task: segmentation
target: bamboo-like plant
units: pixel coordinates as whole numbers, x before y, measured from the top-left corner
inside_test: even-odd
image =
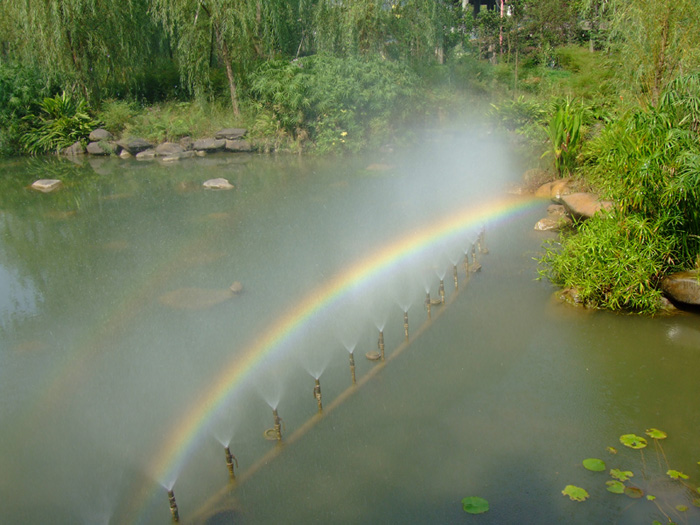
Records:
[[[552,154],[554,158],[554,165],[557,173],[562,177],[572,174],[577,164],[577,158],[580,152],[582,143],[582,128],[585,110],[583,106],[575,106],[570,99],[554,102],[553,113],[546,131],[550,141],[550,148],[543,156]]]

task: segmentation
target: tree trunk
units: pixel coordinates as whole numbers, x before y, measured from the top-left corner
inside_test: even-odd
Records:
[[[235,116],[240,116],[240,112],[237,99],[237,90],[229,50],[226,42],[218,27],[215,23],[215,29],[217,37],[217,41],[226,69],[227,77],[229,85],[232,108]]]

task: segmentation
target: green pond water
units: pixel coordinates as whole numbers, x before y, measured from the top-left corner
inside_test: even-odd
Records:
[[[638,523],[669,522],[700,523],[693,492],[664,474],[670,468],[686,473],[689,487],[700,486],[700,418],[697,411],[700,362],[700,322],[691,314],[654,318],[578,310],[552,301],[553,286],[536,279],[536,261],[545,235],[532,230],[549,203],[518,196],[503,204],[507,188],[524,170],[509,159],[502,138],[474,133],[431,133],[421,146],[409,151],[336,159],[311,159],[292,156],[212,155],[171,165],[112,159],[27,159],[0,162],[0,523],[169,523],[167,488],[173,488],[184,523]],[[353,348],[358,382],[372,375],[296,440],[280,446],[262,436],[273,424],[272,405],[280,411],[285,439],[316,415],[313,378],[319,376],[326,408],[350,387],[349,351]],[[652,501],[607,493],[608,474],[583,469],[585,458],[601,458],[610,467],[633,471],[632,484],[657,497]],[[618,436],[654,427],[669,433],[659,454],[652,439],[642,453],[621,446]],[[476,255],[483,269],[466,280],[463,260],[483,227],[489,253]],[[491,510],[476,517],[464,512],[461,500],[469,495],[487,498]],[[425,290],[435,299],[443,277],[448,305],[431,307],[433,321],[426,323]],[[61,178],[63,189],[45,195],[27,188],[35,179]],[[228,444],[238,461],[239,484],[229,484],[223,446]],[[387,360],[383,365],[365,359],[365,352],[377,349],[378,330],[383,328]],[[236,187],[230,191],[203,190],[204,180],[225,177]],[[574,503],[561,492],[569,484],[587,489],[590,499]],[[411,340],[404,344],[403,310],[408,310]],[[235,280],[243,284],[240,294],[228,291]],[[453,285],[453,264],[458,267],[459,291]],[[470,209],[482,211],[454,222]]]

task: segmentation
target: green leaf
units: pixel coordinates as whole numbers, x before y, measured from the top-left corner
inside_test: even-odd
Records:
[[[591,471],[597,471],[595,472],[603,471],[607,468],[603,460],[595,458],[590,458],[583,460],[583,466],[587,469]]]
[[[666,439],[667,435],[664,431],[659,430],[655,428],[651,428],[646,430],[646,435],[654,439],[660,440],[661,439]]]
[[[649,501],[654,501],[656,498],[657,497],[650,494],[646,496],[646,499]]]
[[[620,436],[620,442],[624,445],[630,448],[637,449],[641,449],[647,447],[647,442],[645,438],[638,436],[634,434],[628,434]]]
[[[675,507],[678,511],[683,512],[684,512],[688,510],[688,507],[684,505],[680,504],[679,504]]]
[[[581,502],[586,500],[589,496],[588,492],[584,489],[573,485],[567,485],[562,492],[562,494],[569,497],[572,501],[577,501]]]
[[[617,449],[613,448],[615,447],[608,446],[606,449],[609,453],[613,454],[617,454]]]
[[[620,481],[626,481],[630,478],[634,476],[633,472],[629,471],[622,471],[618,469],[611,469],[610,472],[611,477],[612,477]]]
[[[489,505],[488,501],[480,497],[466,497],[461,500],[463,504],[464,511],[471,514],[479,514],[487,512],[489,509]]]
[[[625,495],[626,495],[631,498],[636,499],[643,498],[644,494],[643,490],[637,487],[626,487],[624,490]]]
[[[625,490],[625,486],[622,482],[615,480],[610,480],[606,482],[608,491],[617,494],[623,494]]]
[[[689,479],[689,476],[679,471],[670,469],[672,470],[667,470],[667,475],[673,479]]]
[[[692,500],[692,504],[697,507],[700,507],[700,498],[697,498]]]

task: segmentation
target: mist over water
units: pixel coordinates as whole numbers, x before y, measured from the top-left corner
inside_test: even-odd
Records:
[[[368,158],[300,159],[294,157],[212,156],[169,165],[90,159],[95,177],[46,196],[24,190],[33,180],[51,175],[55,158],[38,169],[21,162],[1,167],[22,184],[0,196],[0,327],[0,417],[0,499],[6,503],[1,521],[45,523],[162,523],[169,519],[166,490],[175,488],[182,517],[192,516],[229,482],[222,447],[230,445],[244,472],[274,447],[262,434],[273,425],[272,407],[283,419],[285,437],[317,413],[312,378],[321,378],[325,406],[349,387],[348,354],[353,353],[358,379],[378,366],[363,356],[377,347],[377,330],[383,330],[387,357],[404,341],[404,311],[409,313],[412,334],[426,321],[425,293],[437,298],[440,278],[449,297],[454,291],[452,268],[458,267],[461,294],[409,348],[311,431],[236,490],[231,506],[240,506],[249,523],[271,523],[283,515],[291,521],[336,521],[452,523],[463,518],[460,499],[479,494],[493,503],[484,523],[508,523],[523,508],[542,523],[570,514],[559,491],[581,474],[573,467],[626,432],[661,427],[677,440],[667,450],[681,466],[693,463],[692,439],[700,430],[681,394],[694,388],[689,372],[700,364],[692,342],[699,338],[688,320],[631,319],[599,313],[574,313],[549,303],[550,286],[535,280],[534,257],[542,238],[531,230],[548,203],[513,220],[508,217],[471,225],[415,249],[376,272],[369,271],[328,297],[329,285],[435,222],[500,197],[523,170],[509,160],[501,138],[476,131],[443,133],[427,132],[423,148]],[[478,257],[485,268],[466,283],[463,262],[484,225],[490,254]],[[203,191],[201,183],[215,177],[225,177],[237,187],[231,192]],[[244,363],[249,370],[215,400],[212,390]],[[278,336],[264,356],[249,354],[271,335]],[[179,438],[182,455],[157,463]],[[243,283],[242,293],[219,300],[234,280]],[[587,523],[609,516],[588,504]],[[539,507],[523,498],[524,482]],[[653,395],[644,385],[663,384]]]

